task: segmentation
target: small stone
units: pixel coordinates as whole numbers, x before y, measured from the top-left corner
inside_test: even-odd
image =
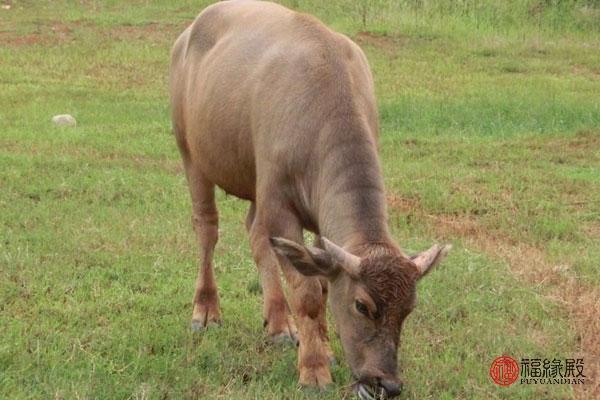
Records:
[[[68,114],[64,114],[60,115],[57,115],[52,118],[52,122],[57,125],[60,126],[76,126],[76,121],[74,117]]]
[[[9,10],[11,9],[11,5],[9,4],[4,4],[0,7],[5,10]]]

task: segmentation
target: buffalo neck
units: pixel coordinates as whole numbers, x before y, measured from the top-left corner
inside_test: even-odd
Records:
[[[337,125],[334,130],[325,133],[322,138],[320,151],[318,189],[318,224],[321,235],[348,249],[365,249],[372,245],[391,243],[387,225],[387,216],[383,180],[377,153],[377,144],[374,135],[369,132],[366,124],[354,123],[356,124],[343,123]]]

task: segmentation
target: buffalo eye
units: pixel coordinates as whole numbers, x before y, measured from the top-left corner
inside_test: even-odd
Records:
[[[357,300],[355,302],[355,306],[358,312],[368,317],[370,317],[369,311],[367,306],[363,303]]]

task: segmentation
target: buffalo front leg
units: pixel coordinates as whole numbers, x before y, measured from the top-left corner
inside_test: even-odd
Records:
[[[327,338],[325,314],[326,290],[325,293],[318,277],[307,277],[299,273],[286,258],[279,257],[289,290],[290,304],[298,325],[299,335],[298,363],[299,375],[299,384],[307,386],[313,386],[323,388],[332,382],[329,366],[332,355]]]
[[[258,269],[263,295],[263,314],[264,322],[270,342],[282,342],[289,341],[293,343],[297,343],[297,329],[289,309],[282,287],[280,276],[280,269],[276,258],[271,249],[268,232],[269,232],[264,225],[256,221],[255,214],[255,204],[252,203],[246,222],[246,225],[250,233],[250,240],[253,256]]]
[[[324,320],[323,309],[324,303],[323,294],[323,287],[318,277],[307,277],[301,274],[291,263],[288,258],[278,255],[274,250],[271,238],[279,236],[299,243],[303,242],[302,227],[293,213],[280,207],[274,207],[279,212],[271,212],[264,220],[257,216],[257,221],[263,221],[269,236],[269,253],[280,266],[287,282],[290,306],[298,327],[298,337],[299,341],[298,354],[299,383],[303,385],[323,388],[332,382],[329,366],[328,346],[324,338],[323,324]],[[276,205],[284,203],[276,201]]]
[[[329,288],[329,284],[327,279],[320,277],[319,280],[321,287],[321,293],[322,293],[319,311],[319,329],[326,351],[330,364],[335,364],[335,357],[330,345],[328,333],[327,316],[326,318],[327,307],[327,303]],[[316,247],[322,248],[320,238],[319,236],[316,236],[313,245]]]
[[[306,277],[299,273],[286,257],[277,256],[270,239],[278,236],[302,243],[302,229],[295,215],[281,207],[282,202],[272,201],[268,213],[262,214],[259,206],[252,228],[252,241],[261,269],[269,265],[268,275],[264,274],[266,270],[261,271],[261,276],[263,280],[263,287],[268,287],[270,278],[277,282],[277,296],[281,293],[281,300],[270,300],[274,304],[286,305],[279,278],[279,271],[282,270],[288,284],[290,305],[297,324],[299,345],[298,350],[299,383],[305,386],[324,387],[332,382],[326,343],[323,339],[321,312],[323,304],[323,288],[318,277]],[[265,305],[272,293],[265,292]]]
[[[321,286],[321,293],[322,293],[319,311],[318,321],[319,325],[319,330],[321,337],[330,364],[334,365],[336,361],[334,354],[330,346],[328,331],[326,312],[327,311],[328,285],[328,281],[323,278],[319,278]]]
[[[192,201],[192,223],[197,236],[200,251],[199,266],[193,303],[193,311],[191,325],[192,330],[198,331],[210,325],[220,323],[220,312],[218,291],[213,270],[213,259],[214,249],[218,239],[218,216],[214,194],[214,184],[207,181],[198,171],[186,169]]]

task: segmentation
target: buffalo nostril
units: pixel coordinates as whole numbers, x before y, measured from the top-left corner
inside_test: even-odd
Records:
[[[385,389],[386,393],[389,398],[398,396],[401,393],[402,389],[402,384],[400,383],[384,379],[380,380],[380,385]]]

